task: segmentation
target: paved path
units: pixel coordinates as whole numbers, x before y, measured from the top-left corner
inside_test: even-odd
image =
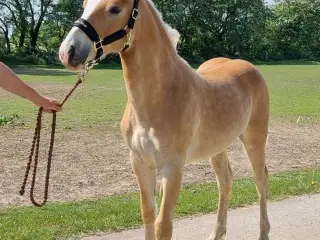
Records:
[[[269,203],[268,209],[271,226],[270,240],[320,240],[320,195],[296,197],[278,202]],[[259,215],[259,206],[251,206],[251,207],[229,210],[228,217],[227,240],[257,240],[259,233],[259,225],[258,221]],[[181,220],[174,223],[174,233],[173,240],[206,240],[210,233],[212,224],[216,217],[215,215],[205,215],[203,216]],[[100,237],[93,237],[85,238],[82,240],[144,240],[143,229],[132,230]]]

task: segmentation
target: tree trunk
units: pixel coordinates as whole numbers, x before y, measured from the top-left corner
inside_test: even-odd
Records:
[[[19,21],[19,26],[17,26],[20,31],[19,41],[18,48],[23,48],[25,43],[27,29],[28,27],[28,23],[26,17],[27,19],[27,14],[21,3],[17,0],[15,0],[16,7],[19,13],[18,17]]]
[[[0,30],[1,30],[4,37],[6,44],[6,48],[8,49],[6,49],[8,54],[11,53],[10,39],[9,36],[9,26],[8,19],[3,18],[5,19],[0,18],[0,23],[1,21],[2,27],[0,24]]]
[[[18,48],[23,48],[25,41],[26,34],[25,29],[23,31],[21,28],[20,33]]]
[[[6,43],[6,49],[8,54],[11,53],[11,48],[10,44],[9,31],[7,26],[2,27],[1,25],[0,28],[2,31],[2,33],[4,37],[4,39]]]
[[[37,43],[41,26],[43,22],[45,15],[47,12],[48,8],[50,5],[52,1],[47,1],[49,2],[45,3],[41,1],[40,15],[38,20],[36,24],[35,25],[34,16],[33,17],[32,26],[30,30],[30,47],[32,52],[36,52]],[[34,14],[33,11],[32,6],[31,4],[30,9],[31,9],[33,14]]]
[[[38,22],[33,30],[31,30],[30,38],[30,42],[31,50],[34,52],[36,52],[36,48],[39,35],[40,29],[41,26],[44,18],[44,14],[47,12],[45,10],[40,17],[38,21]]]
[[[11,52],[10,40],[9,35],[9,31],[6,31],[4,34],[5,39],[7,48],[7,54],[10,54]]]
[[[39,32],[35,32],[33,30],[31,34],[30,32],[30,47],[32,52],[36,52],[37,51],[36,49],[38,37]]]

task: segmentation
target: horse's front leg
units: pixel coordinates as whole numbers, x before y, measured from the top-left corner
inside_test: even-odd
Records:
[[[140,189],[140,201],[141,215],[144,223],[145,231],[145,240],[155,240],[155,229],[156,207],[155,193],[156,185],[156,166],[151,166],[148,162],[141,159],[136,155],[130,151],[130,159],[132,167],[137,179]]]
[[[181,186],[182,175],[183,169],[183,165],[184,160],[182,159],[177,159],[170,161],[168,161],[161,167],[160,172],[162,188],[162,198],[160,210],[156,222],[156,240],[171,240],[172,236],[173,224],[172,225],[176,205],[180,190]]]

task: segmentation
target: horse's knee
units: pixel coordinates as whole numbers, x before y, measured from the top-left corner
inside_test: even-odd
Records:
[[[147,225],[154,224],[156,216],[156,206],[141,206],[143,221],[145,225]]]
[[[156,221],[155,228],[156,240],[171,240],[172,236],[173,225],[171,220],[166,220],[166,221],[162,219],[157,219]]]

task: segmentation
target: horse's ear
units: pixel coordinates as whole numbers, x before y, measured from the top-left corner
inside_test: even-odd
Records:
[[[85,8],[87,3],[87,0],[84,0],[83,3],[83,8]]]

